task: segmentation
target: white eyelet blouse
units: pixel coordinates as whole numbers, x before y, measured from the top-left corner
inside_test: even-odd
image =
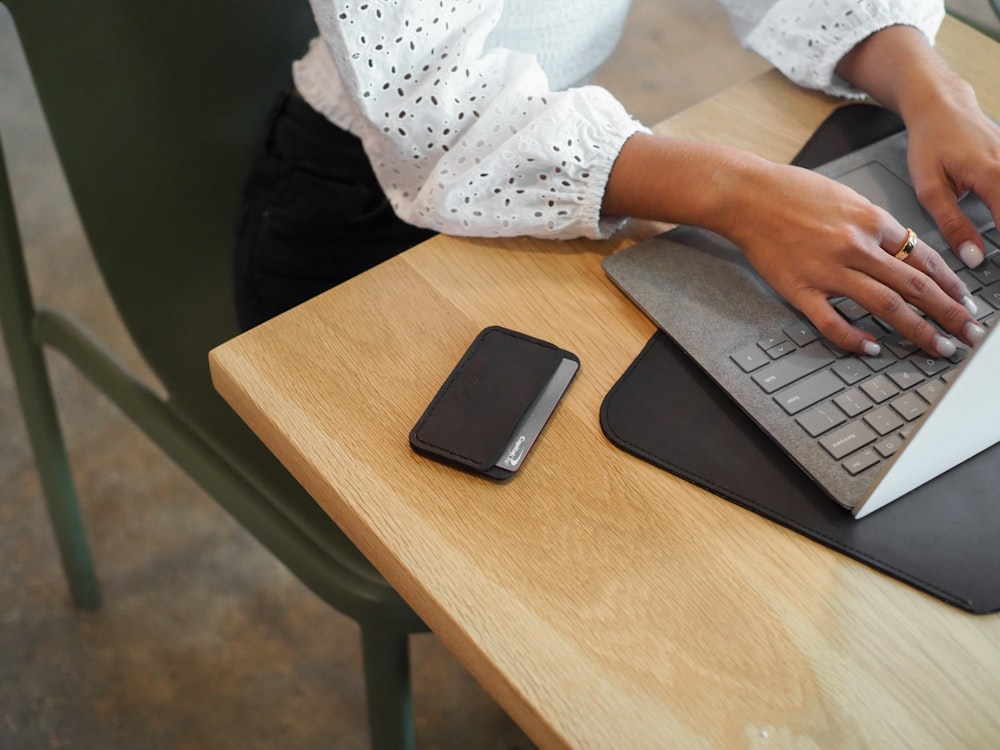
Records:
[[[645,130],[606,89],[583,84],[608,57],[620,38],[631,0],[311,0],[320,35],[293,68],[294,83],[307,101],[334,124],[360,137],[378,178],[399,217],[412,224],[456,235],[493,236],[527,235],[550,238],[607,237],[621,222],[599,212],[607,179],[622,145],[634,133]],[[722,0],[741,44],[766,58],[795,82],[842,96],[859,95],[833,73],[837,63],[854,45],[881,28],[896,24],[914,25],[932,40],[945,13],[939,0]]]

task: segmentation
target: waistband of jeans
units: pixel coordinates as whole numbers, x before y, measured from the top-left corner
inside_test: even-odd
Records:
[[[284,158],[357,167],[371,168],[360,139],[332,123],[318,112],[295,91],[291,85],[281,92],[274,108],[273,119],[270,125],[269,148]]]

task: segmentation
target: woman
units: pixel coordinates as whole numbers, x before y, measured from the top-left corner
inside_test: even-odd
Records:
[[[847,295],[934,355],[951,356],[957,339],[972,346],[983,337],[968,290],[937,254],[892,217],[847,188],[806,170],[773,163],[734,149],[652,135],[604,89],[582,85],[611,52],[623,28],[629,0],[311,0],[321,35],[293,68],[295,89],[282,97],[272,113],[267,143],[248,185],[236,256],[237,302],[243,327],[249,327],[438,232],[478,236],[607,237],[629,216],[708,227],[734,242],[767,281],[835,344],[858,353],[877,354],[878,344],[835,312],[827,299]],[[744,46],[766,57],[795,82],[845,97],[869,95],[902,117],[910,133],[909,168],[919,196],[951,247],[969,267],[983,262],[983,242],[956,203],[970,189],[1000,216],[1000,130],[981,112],[972,89],[945,65],[930,44],[944,14],[938,0],[724,0],[734,29]]]

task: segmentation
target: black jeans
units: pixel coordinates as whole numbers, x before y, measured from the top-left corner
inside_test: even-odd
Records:
[[[359,140],[327,121],[290,88],[281,94],[269,113],[264,141],[246,183],[237,224],[234,258],[234,293],[239,325],[244,331],[356,275],[434,235],[433,231],[416,228],[398,219],[378,184]]]

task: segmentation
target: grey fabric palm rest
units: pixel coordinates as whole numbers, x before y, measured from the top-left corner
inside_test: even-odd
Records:
[[[601,427],[613,444],[710,491],[959,608],[978,614],[1000,610],[1000,453],[999,444],[859,522],[827,497],[666,334],[657,332],[605,398],[601,411]],[[820,127],[794,162],[812,168],[902,128],[896,116],[870,105],[851,105],[838,110]]]

